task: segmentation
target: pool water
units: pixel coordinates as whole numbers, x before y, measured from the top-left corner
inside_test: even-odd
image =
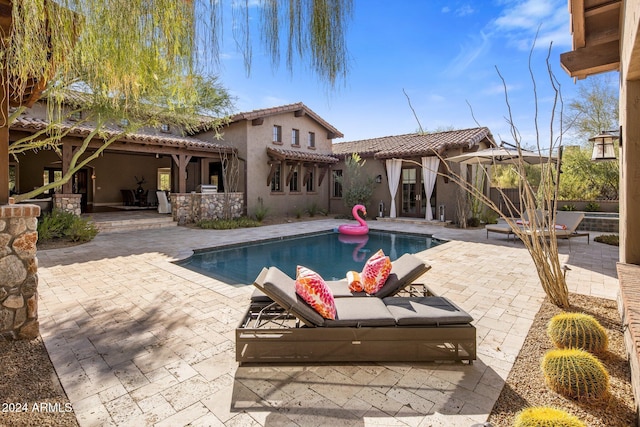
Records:
[[[405,253],[416,253],[445,242],[427,235],[422,235],[376,231],[370,231],[366,236],[348,236],[332,231],[322,233],[233,246],[217,249],[198,251],[191,257],[177,264],[230,284],[251,284],[263,267],[276,266],[289,275],[295,277],[296,265],[302,265],[316,271],[326,280],[343,279],[349,270],[361,271],[367,259],[380,248],[393,261]]]

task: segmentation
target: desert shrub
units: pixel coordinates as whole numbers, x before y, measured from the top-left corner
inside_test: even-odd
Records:
[[[514,423],[514,427],[586,427],[586,425],[575,416],[559,409],[548,407],[531,407],[519,412],[516,416]]]
[[[480,217],[480,220],[486,224],[497,224],[498,222],[499,215],[495,212],[489,209],[485,209],[482,213]]]
[[[612,234],[610,235],[605,235],[595,236],[593,240],[597,242],[615,246],[619,246],[619,235]]]
[[[39,223],[37,228],[38,232],[38,236],[40,240],[68,239],[74,242],[85,242],[93,239],[97,235],[98,231],[94,224],[91,220],[80,217],[72,213],[54,209],[53,211],[45,215]]]
[[[320,213],[321,211],[320,207],[315,202],[311,204],[306,208],[306,211],[309,215],[310,217],[314,217],[315,215]]]
[[[609,374],[601,362],[593,355],[583,350],[572,348],[574,349],[563,349],[551,350],[546,353],[542,362],[542,369],[547,385],[556,392],[565,396],[582,401],[599,401],[608,395],[609,383]]]
[[[583,313],[565,313],[556,314],[550,321],[547,328],[547,334],[556,347],[561,348],[578,348],[593,353],[599,354],[603,353],[607,350],[608,342],[606,331],[594,317]]]
[[[256,208],[254,215],[256,219],[258,222],[262,222],[264,220],[268,213],[268,207],[264,206],[264,202],[262,198],[260,196],[258,199],[258,205]]]
[[[244,217],[232,219],[215,219],[201,220],[196,223],[196,226],[203,229],[209,229],[224,230],[231,229],[244,228],[257,227],[261,225],[259,221]]]
[[[599,203],[595,202],[596,201],[592,201],[590,202],[589,202],[585,205],[584,210],[588,212],[595,212],[599,211],[600,207]]]
[[[477,217],[470,217],[472,218],[468,218],[466,223],[468,227],[478,227],[480,224],[480,219]]]

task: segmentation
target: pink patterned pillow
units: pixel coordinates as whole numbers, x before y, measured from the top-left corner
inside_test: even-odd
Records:
[[[368,259],[361,274],[361,278],[364,290],[366,293],[371,295],[377,293],[384,285],[390,273],[392,265],[389,257],[384,255],[383,251],[381,249]]]
[[[335,320],[336,314],[335,302],[331,291],[319,274],[303,266],[297,266],[295,286],[296,293],[303,299],[322,316],[327,319]]]

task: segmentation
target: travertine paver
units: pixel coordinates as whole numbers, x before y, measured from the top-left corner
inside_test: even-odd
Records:
[[[501,236],[486,238],[484,230],[459,230],[424,224],[379,221],[369,224],[374,228],[433,234],[452,241],[417,255],[434,267],[420,279],[438,294],[451,298],[474,317],[478,341],[478,360],[472,365],[450,363],[346,364],[240,367],[235,363],[234,331],[246,308],[252,287],[225,284],[171,263],[190,255],[193,249],[335,228],[341,221],[319,220],[242,230],[197,230],[181,227],[99,235],[93,242],[75,247],[39,252],[41,333],[58,374],[81,425],[234,426],[266,425],[335,426],[465,426],[486,420],[519,351],[544,296],[528,253],[521,243],[508,241]],[[577,241],[560,243],[562,262],[571,266],[567,278],[570,291],[615,299],[619,288],[615,270],[617,247]]]

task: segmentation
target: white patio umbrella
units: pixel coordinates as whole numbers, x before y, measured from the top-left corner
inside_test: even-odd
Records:
[[[547,154],[522,149],[519,153],[517,149],[501,147],[494,147],[473,152],[466,153],[456,156],[451,157],[444,159],[447,161],[464,164],[498,165],[499,164],[516,164],[520,161],[530,164],[543,164],[550,161],[554,164],[558,161],[556,157],[549,158]]]

